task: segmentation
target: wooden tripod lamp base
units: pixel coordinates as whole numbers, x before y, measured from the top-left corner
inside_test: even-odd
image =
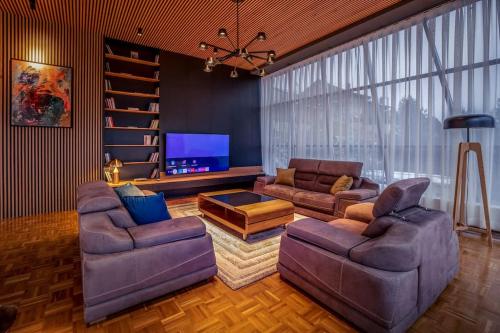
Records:
[[[477,142],[460,142],[459,147],[457,165],[453,213],[454,229],[458,231],[465,231],[470,230],[486,234],[489,246],[493,247],[489,212],[489,208],[487,195],[481,144]],[[474,152],[477,159],[479,176],[482,198],[486,229],[468,226],[465,216],[465,197],[467,179],[468,157],[470,152]]]
[[[493,246],[492,234],[490,222],[490,218],[483,159],[481,144],[478,142],[469,142],[469,128],[493,128],[495,124],[494,118],[488,115],[480,114],[468,114],[447,118],[444,122],[444,129],[463,128],[467,128],[467,142],[461,142],[459,145],[454,199],[453,214],[454,230],[461,231],[472,230],[486,235],[489,247]],[[480,184],[486,229],[469,226],[467,223],[465,213],[466,202],[465,201],[467,185],[467,180],[468,158],[470,152],[474,152],[477,159]]]

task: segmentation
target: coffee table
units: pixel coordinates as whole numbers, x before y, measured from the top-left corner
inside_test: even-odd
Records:
[[[294,218],[294,205],[290,202],[240,189],[230,190],[201,193],[198,196],[198,209],[205,215],[219,223],[237,232],[242,234],[244,241],[251,234],[274,228],[292,222]]]

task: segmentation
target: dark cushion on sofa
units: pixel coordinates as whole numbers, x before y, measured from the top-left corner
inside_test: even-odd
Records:
[[[291,223],[287,227],[287,235],[304,241],[317,246],[341,256],[347,257],[350,250],[354,247],[370,239],[369,238],[351,232],[312,218],[307,218]]]
[[[293,203],[300,205],[319,209],[324,210],[329,212],[333,212],[334,208],[335,197],[331,194],[308,191],[300,191],[294,194],[293,199]]]
[[[384,234],[393,224],[402,222],[401,220],[395,217],[389,216],[381,216],[374,219],[368,223],[368,225],[362,234],[367,237],[373,238],[378,237]]]
[[[375,203],[373,210],[373,215],[377,217],[389,214],[392,212],[396,212],[401,211],[410,207],[418,205],[421,197],[429,185],[430,181],[428,178],[413,178],[409,179],[401,180],[390,185],[384,190]]]
[[[194,216],[173,219],[166,223],[156,223],[129,228],[128,230],[134,241],[134,248],[144,248],[173,242],[201,236],[205,235],[205,226],[199,218]]]
[[[167,209],[163,193],[161,192],[156,195],[128,197],[123,197],[122,200],[126,208],[136,223],[140,225],[145,224],[154,223],[172,219]]]
[[[121,198],[128,196],[144,196],[144,194],[138,187],[130,183],[114,188],[114,190],[118,195]]]

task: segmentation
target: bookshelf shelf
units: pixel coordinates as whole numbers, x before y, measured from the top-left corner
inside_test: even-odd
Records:
[[[128,130],[145,131],[158,131],[161,129],[155,128],[149,128],[131,127],[118,127],[114,126],[116,127],[105,127],[105,129],[112,130]]]
[[[125,79],[140,81],[156,83],[160,82],[159,81],[159,79],[152,78],[140,76],[138,76],[126,73],[118,73],[106,71],[104,74],[108,77],[122,78]]]
[[[137,110],[119,109],[115,109],[105,108],[104,110],[108,112],[118,112],[134,114],[142,114],[155,115],[159,115],[159,112],[155,112],[143,110]]]
[[[105,54],[105,58],[120,61],[149,66],[155,67],[159,67],[160,65],[159,63],[148,61],[133,58],[129,57],[112,54]]]
[[[107,144],[109,145],[104,145],[104,147],[123,147],[140,148],[152,148],[159,147],[159,145],[150,145],[132,144]]]
[[[123,162],[124,165],[142,165],[153,164],[155,165],[160,163],[158,162],[141,161],[136,161],[134,162]]]
[[[136,97],[148,98],[152,98],[157,99],[161,97],[159,95],[143,93],[131,92],[124,91],[110,90],[105,90],[105,93],[108,94],[120,95]]]

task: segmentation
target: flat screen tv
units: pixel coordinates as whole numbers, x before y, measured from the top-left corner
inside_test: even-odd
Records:
[[[229,135],[221,134],[194,134],[172,133],[167,133],[165,139],[166,175],[174,175],[220,171],[225,171],[229,169]]]

